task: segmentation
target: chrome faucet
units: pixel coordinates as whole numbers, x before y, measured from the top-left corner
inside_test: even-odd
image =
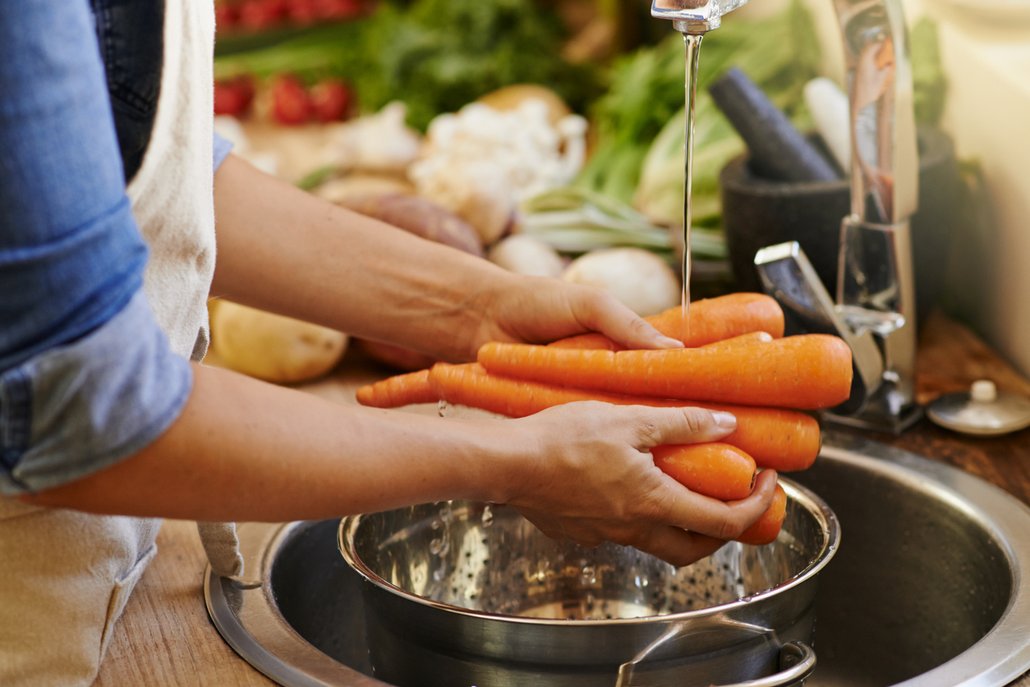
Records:
[[[922,416],[914,396],[916,335],[914,274],[912,263],[910,219],[918,207],[918,161],[912,80],[905,22],[899,0],[834,0],[846,54],[851,140],[851,211],[842,221],[836,299],[832,300],[799,246],[794,242],[763,248],[754,259],[765,290],[782,304],[789,321],[803,330],[834,333],[845,339],[852,348],[855,370],[851,399],[826,414],[826,419],[851,426],[900,433]],[[652,0],[652,16],[673,21],[675,30],[695,36],[719,27],[723,15],[746,4],[747,0]]]
[[[653,0],[651,12],[654,17],[673,21],[674,28],[684,34],[696,35],[705,33],[720,26],[722,16],[746,4],[749,0]]]

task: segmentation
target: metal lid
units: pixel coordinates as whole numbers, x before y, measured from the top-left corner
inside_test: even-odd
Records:
[[[931,403],[927,409],[927,415],[936,424],[960,433],[984,436],[995,436],[1015,432],[1030,426],[1030,399],[1014,394],[998,392],[994,383],[989,380],[978,380],[971,385],[970,391],[943,395]]]

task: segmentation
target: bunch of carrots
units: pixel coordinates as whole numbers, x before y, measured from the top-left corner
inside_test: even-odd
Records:
[[[685,320],[679,306],[646,319],[661,332],[684,342],[684,349],[625,350],[601,334],[585,334],[542,345],[488,343],[479,350],[477,362],[459,365],[440,363],[424,370],[394,376],[358,389],[357,400],[363,405],[385,408],[440,401],[481,409],[509,417],[523,417],[559,404],[587,400],[654,406],[694,406],[731,412],[737,417],[737,430],[720,442],[656,447],[651,452],[658,467],[697,493],[730,502],[750,495],[759,469],[794,472],[810,467],[822,447],[818,421],[809,411],[835,406],[849,398],[852,378],[851,351],[844,341],[834,336],[811,334],[784,337],[784,314],[774,299],[758,293],[739,293],[692,302]],[[779,484],[772,505],[737,541],[758,545],[775,541],[785,517],[787,496]]]

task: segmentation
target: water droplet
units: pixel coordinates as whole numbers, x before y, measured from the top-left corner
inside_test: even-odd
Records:
[[[439,400],[437,410],[438,416],[442,418],[447,416],[449,411],[450,406],[447,401]]]
[[[493,524],[494,520],[494,514],[489,504],[484,506],[481,518],[482,524],[484,528],[489,527]]]
[[[433,538],[429,544],[429,549],[430,553],[436,556],[443,556],[449,548],[448,540],[441,538]]]

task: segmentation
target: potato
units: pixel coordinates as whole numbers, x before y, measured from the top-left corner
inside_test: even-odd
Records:
[[[327,373],[340,361],[347,347],[348,338],[345,334],[320,326],[241,305],[230,301],[220,300],[211,313],[212,349],[216,357],[225,367],[270,382],[288,384],[311,380]]]
[[[341,200],[340,205],[354,211],[398,227],[422,238],[449,246],[480,257],[484,254],[483,245],[476,230],[457,215],[429,200],[417,196],[394,193],[351,195]]]

